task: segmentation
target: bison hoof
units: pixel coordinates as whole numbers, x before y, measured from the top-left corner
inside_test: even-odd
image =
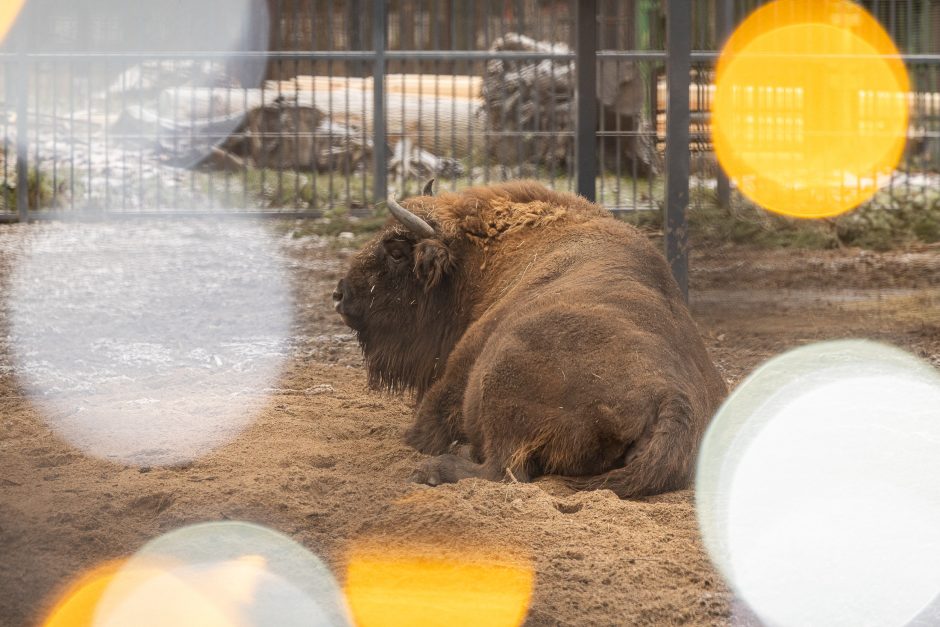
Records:
[[[450,454],[446,454],[429,459],[419,466],[410,478],[412,482],[435,486],[445,483],[454,483],[464,478],[477,477],[482,476],[482,467],[465,458]]]

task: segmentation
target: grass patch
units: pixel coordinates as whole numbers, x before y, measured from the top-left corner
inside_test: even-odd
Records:
[[[51,175],[31,167],[27,172],[28,190],[27,196],[29,209],[33,210],[52,207],[56,198],[56,192]],[[5,184],[0,184],[0,212],[17,212],[17,200],[18,192],[14,185],[16,179],[13,171]]]
[[[742,197],[736,195],[730,208],[720,208],[715,191],[701,189],[692,193],[688,217],[690,242],[696,246],[711,246],[730,243],[766,248],[826,249],[849,246],[875,250],[886,250],[917,243],[932,243],[940,241],[940,191],[924,188],[907,190],[897,189],[879,192],[874,198],[853,211],[834,218],[818,219],[800,219],[783,216],[764,210]],[[661,233],[663,229],[662,211],[642,211],[622,214],[624,220],[648,232]]]
[[[389,216],[383,207],[374,209],[366,215],[353,216],[344,208],[336,208],[325,211],[323,217],[288,221],[276,220],[273,227],[278,232],[296,239],[313,236],[328,237],[330,250],[336,250],[343,248],[359,248],[383,228]]]

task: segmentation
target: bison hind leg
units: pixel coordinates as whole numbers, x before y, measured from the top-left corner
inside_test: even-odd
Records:
[[[681,394],[671,394],[660,403],[656,418],[642,437],[635,443],[623,462],[622,466],[594,476],[568,477],[564,480],[571,488],[579,490],[611,489],[623,499],[651,495],[686,487],[690,482],[694,465],[695,454],[701,431],[696,425],[695,415],[687,397]]]

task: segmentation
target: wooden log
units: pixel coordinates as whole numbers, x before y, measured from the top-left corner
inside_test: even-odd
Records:
[[[456,90],[451,76],[427,75],[394,75],[393,82],[401,91],[388,93],[388,142],[393,146],[407,136],[417,148],[441,157],[464,158],[483,149],[482,133],[495,132],[486,143],[491,157],[502,163],[562,164],[572,154],[570,137],[558,133],[573,130],[574,103],[570,100],[570,76],[553,70],[551,65],[539,67],[517,61],[492,68],[486,79],[460,77]],[[237,116],[257,108],[283,102],[296,109],[314,108],[338,126],[324,126],[320,130],[332,140],[341,132],[372,139],[372,80],[355,77],[300,76],[289,81],[267,82],[268,89],[204,88],[179,87],[168,90],[161,99],[161,118],[183,120]],[[698,151],[710,151],[710,108],[715,85],[701,83],[690,86],[692,149]],[[923,116],[940,116],[940,93],[912,92],[908,96],[912,114],[909,138],[924,135],[918,121]],[[319,154],[301,138],[298,145],[281,144],[277,161],[304,168],[324,161],[311,155]],[[655,130],[660,150],[665,136],[665,112],[657,113]],[[279,125],[265,124],[267,134],[289,134],[295,132],[290,123]],[[440,96],[435,93],[472,93],[478,86],[487,95],[483,98]],[[644,153],[643,146],[620,142],[629,153]],[[310,158],[292,157],[298,149]],[[665,99],[665,86],[660,84],[659,97]]]
[[[423,96],[401,93],[388,95],[386,102],[386,122],[388,142],[393,145],[406,136],[410,137],[417,147],[437,155],[458,158],[467,157],[482,147],[480,137],[486,130],[484,117],[481,113],[482,101],[478,99]],[[328,114],[331,120],[348,127],[363,130],[371,137],[373,126],[372,92],[357,89],[326,91],[300,91],[290,95],[282,94],[286,101],[312,105]],[[266,101],[271,101],[276,94],[269,92],[263,95]]]
[[[388,93],[402,93],[419,96],[430,96],[463,99],[480,99],[482,95],[482,88],[483,78],[479,76],[415,74],[394,74],[386,76],[385,88]]]
[[[336,89],[321,91],[232,90],[187,87],[175,89],[165,99],[163,114],[166,118],[183,120],[198,119],[210,116],[229,116],[282,103],[299,110],[315,108],[335,122],[361,135],[363,131],[371,138],[373,119],[372,92],[361,89]],[[481,113],[482,101],[478,99],[423,96],[402,93],[388,95],[386,112],[389,143],[393,145],[404,136],[410,136],[416,146],[440,156],[463,158],[482,147],[480,137],[486,130],[485,119]],[[266,132],[293,132],[290,119],[285,119],[281,130],[274,124],[265,124]]]
[[[392,94],[407,94],[419,96],[472,99],[481,97],[482,77],[458,75],[414,74],[388,74],[385,79],[386,92]],[[368,91],[373,89],[373,80],[356,77],[338,77],[301,75],[291,79],[279,81],[267,81],[264,89],[275,92],[292,93],[296,91],[341,91],[358,89]]]

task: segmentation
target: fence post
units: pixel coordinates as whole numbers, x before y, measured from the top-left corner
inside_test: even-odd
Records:
[[[16,119],[16,205],[19,222],[27,222],[29,218],[28,159],[28,116],[29,72],[26,65],[29,61],[24,51],[24,37],[21,31],[14,35],[13,41],[17,51],[11,77],[8,73],[6,82],[7,86],[7,94],[13,94],[15,99]],[[11,65],[7,64],[7,70]]]
[[[734,0],[718,0],[716,20],[717,34],[716,32],[717,47],[720,51],[724,46],[734,27]],[[717,176],[717,193],[719,206],[724,209],[729,209],[731,204],[730,185],[730,180],[719,162]]]
[[[386,70],[386,60],[385,53],[387,46],[387,7],[386,0],[373,0],[373,47],[375,56],[374,61],[373,92],[373,137],[374,179],[373,183],[375,202],[385,202],[387,195],[387,148],[384,82]]]
[[[577,178],[576,185],[577,193],[591,201],[596,199],[597,154],[597,76],[597,0],[576,0],[577,9],[576,20],[577,35],[576,48],[577,96],[577,116],[575,154]]]
[[[666,72],[667,88],[665,165],[666,169],[665,212],[665,253],[673,274],[687,303],[688,300],[688,239],[686,213],[689,201],[689,173],[690,167],[689,134],[690,114],[689,103],[692,21],[690,0],[667,0],[667,49]]]

